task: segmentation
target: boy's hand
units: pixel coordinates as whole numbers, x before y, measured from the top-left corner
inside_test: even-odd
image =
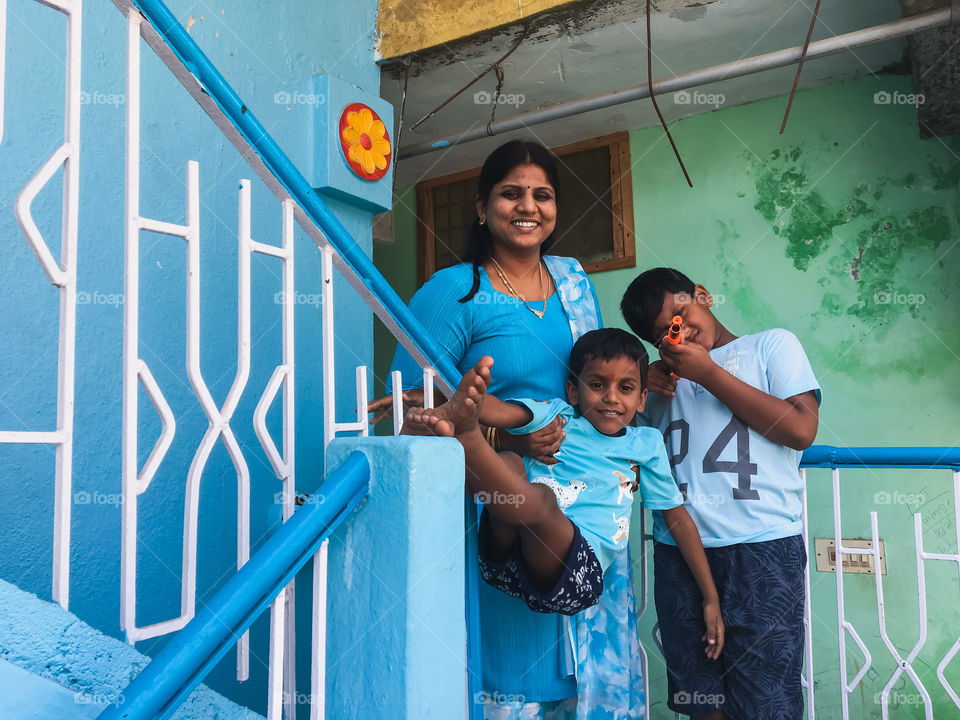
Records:
[[[670,375],[670,371],[666,364],[662,359],[649,364],[648,369],[648,391],[657,394],[668,397],[674,397],[677,383],[677,379]]]
[[[708,658],[715,660],[719,657],[724,645],[724,635],[725,629],[720,608],[719,599],[705,602],[703,606],[704,612],[704,620],[706,627],[706,631],[700,640],[707,642],[705,653]]]
[[[696,342],[673,345],[662,343],[659,349],[661,357],[668,367],[667,371],[671,370],[680,377],[685,378],[702,385],[706,377],[717,367],[706,349]]]

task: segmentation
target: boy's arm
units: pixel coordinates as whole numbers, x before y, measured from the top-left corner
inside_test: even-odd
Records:
[[[707,640],[708,646],[704,651],[709,658],[715,659],[719,656],[724,644],[724,627],[718,595],[697,528],[682,504],[674,508],[661,511],[666,525],[678,548],[691,571],[703,597],[704,619],[707,631],[700,640]]]
[[[684,343],[673,346],[665,344],[660,348],[661,354],[669,363],[677,374],[703,386],[748,426],[770,440],[796,450],[804,450],[814,442],[818,426],[818,406],[814,391],[809,391],[783,399],[770,395],[742,381],[716,364],[703,346],[693,343]]]

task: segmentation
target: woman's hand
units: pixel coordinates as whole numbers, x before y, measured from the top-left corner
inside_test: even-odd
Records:
[[[367,408],[367,413],[374,413],[374,417],[370,421],[371,424],[375,424],[385,418],[393,416],[393,395],[387,395],[369,402]],[[410,408],[419,408],[424,406],[424,391],[422,387],[418,387],[402,392],[403,410],[404,416]]]
[[[700,640],[707,642],[705,653],[710,659],[717,660],[724,646],[724,636],[725,630],[718,597],[709,601],[705,601],[703,606],[706,631]]]
[[[551,423],[537,431],[526,435],[514,435],[503,430],[498,431],[497,437],[502,450],[510,450],[524,456],[530,457],[549,465],[559,462],[553,457],[558,450],[565,435],[563,427],[565,421],[558,416]]]

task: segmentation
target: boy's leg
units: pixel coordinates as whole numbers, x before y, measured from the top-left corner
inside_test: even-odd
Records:
[[[755,718],[759,720],[801,720],[804,716],[804,695],[800,681],[803,661],[804,635],[803,621],[806,551],[801,535],[769,541],[731,546],[730,574],[721,605],[727,632],[724,652],[728,668],[726,681],[730,694],[727,710],[733,718]]]
[[[474,369],[465,374],[454,396],[446,403],[434,409],[415,408],[408,412],[404,425],[404,432],[431,432],[437,435],[454,436],[463,445],[466,459],[466,477],[469,488],[483,498],[486,512],[501,522],[500,537],[505,538],[504,523],[518,527],[521,553],[533,581],[542,588],[550,588],[560,577],[575,536],[574,526],[558,507],[554,494],[547,486],[528,483],[522,459],[514,453],[498,453],[491,448],[481,433],[478,420],[480,404],[489,382],[489,364],[481,360]]]

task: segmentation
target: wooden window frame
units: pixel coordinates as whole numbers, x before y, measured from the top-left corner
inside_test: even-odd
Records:
[[[582,263],[587,274],[636,266],[631,164],[630,159],[629,135],[626,131],[584,140],[550,150],[562,161],[563,156],[604,146],[608,147],[610,158],[611,213],[612,217],[614,257],[606,260]],[[437,187],[478,177],[481,171],[478,167],[471,169],[423,181],[416,185],[417,243],[417,281],[419,287],[432,275],[436,268],[433,199],[432,191]]]

